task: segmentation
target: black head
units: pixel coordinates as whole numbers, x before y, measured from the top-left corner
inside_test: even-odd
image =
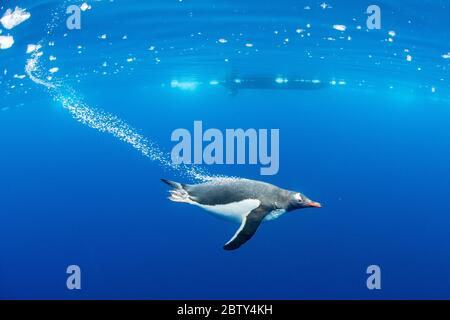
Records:
[[[291,192],[289,202],[289,210],[293,210],[307,208],[321,208],[321,204],[317,202],[313,201],[304,195],[298,192]]]

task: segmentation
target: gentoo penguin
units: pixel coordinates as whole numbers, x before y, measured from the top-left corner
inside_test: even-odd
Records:
[[[171,201],[189,203],[200,207],[212,213],[219,218],[236,222],[240,224],[239,228],[231,239],[222,247],[226,250],[233,250],[237,249],[251,238],[255,233],[262,222],[276,219],[286,212],[304,208],[321,208],[320,203],[311,200],[302,193],[285,190],[268,183],[248,179],[222,178],[195,185],[183,184],[164,179],[162,181],[172,187],[169,198]]]

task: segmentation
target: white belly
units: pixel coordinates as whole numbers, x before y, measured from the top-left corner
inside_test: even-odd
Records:
[[[215,216],[221,219],[235,222],[240,224],[246,215],[256,208],[260,206],[260,201],[256,199],[249,199],[241,201],[224,205],[204,205],[196,203],[192,203],[206,210],[211,213]],[[271,221],[276,219],[286,212],[284,209],[279,209],[271,211],[264,219],[263,222],[267,221]]]
[[[215,216],[222,219],[236,222],[241,223],[245,216],[251,211],[256,208],[260,205],[260,201],[256,199],[247,199],[242,201],[237,202],[223,205],[207,205],[195,204],[197,205],[213,214]]]

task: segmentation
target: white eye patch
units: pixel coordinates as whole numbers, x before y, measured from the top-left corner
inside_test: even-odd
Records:
[[[296,193],[298,194],[294,194],[296,195],[294,196],[296,200],[301,201],[299,202],[303,202],[303,199],[299,193]]]

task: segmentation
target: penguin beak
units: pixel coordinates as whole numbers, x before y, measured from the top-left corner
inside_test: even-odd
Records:
[[[322,207],[320,203],[312,201],[307,204],[311,207],[317,208],[321,208]]]

